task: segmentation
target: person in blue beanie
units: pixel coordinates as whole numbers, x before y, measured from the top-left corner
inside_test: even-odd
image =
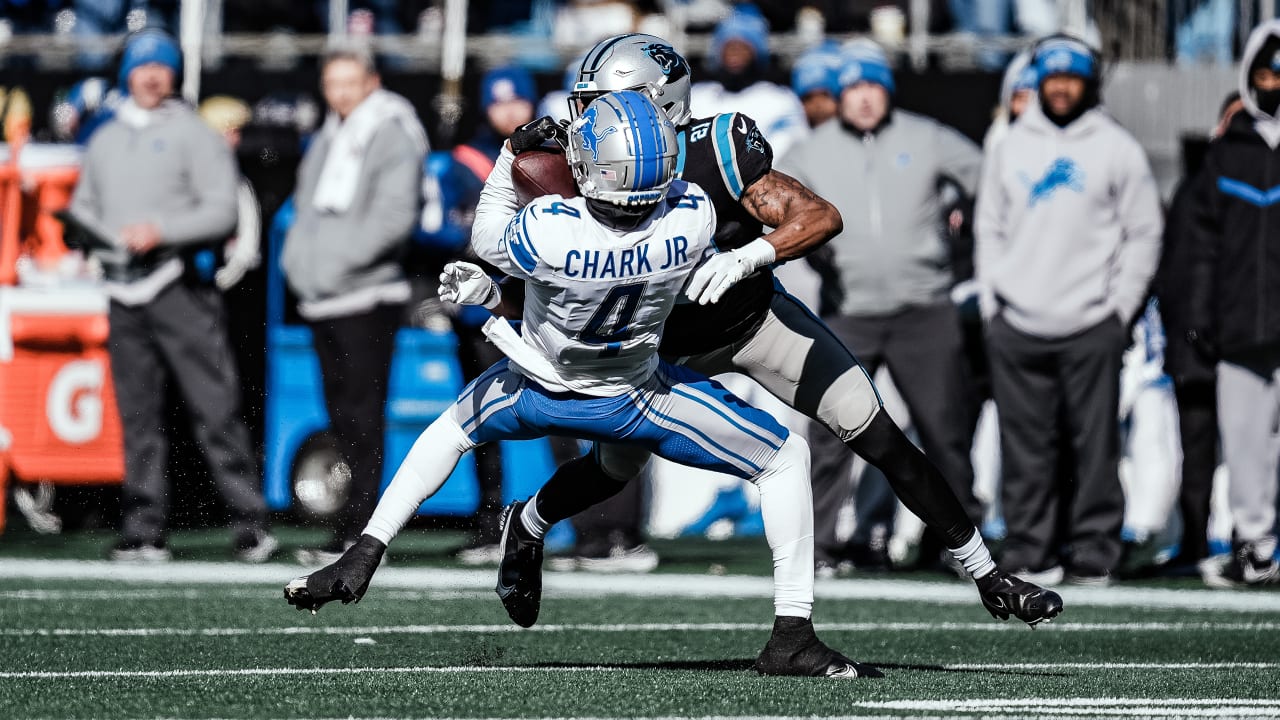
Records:
[[[1037,583],[1108,584],[1121,561],[1125,498],[1119,479],[1118,413],[1122,357],[1131,340],[1130,328],[1143,310],[1160,254],[1163,216],[1158,189],[1141,145],[1100,107],[1100,57],[1079,39],[1061,35],[1043,39],[1032,52],[1040,102],[1030,104],[988,158],[978,196],[975,232],[975,266],[1001,439],[1003,476],[1002,501],[1008,532],[1002,562]],[[1065,477],[1064,464],[1072,468],[1074,478]]]
[[[771,61],[768,42],[770,25],[753,5],[736,5],[734,11],[716,26],[706,60],[705,79],[693,85],[690,97],[690,106],[696,108],[699,115],[739,112],[753,118],[776,157],[782,157],[790,147],[808,134],[809,127],[803,107],[794,93],[787,87],[766,80]]]
[[[235,530],[234,555],[244,562],[265,562],[279,545],[267,531],[267,513],[248,431],[239,414],[240,389],[233,354],[226,338],[221,292],[213,283],[201,279],[187,267],[200,250],[218,246],[235,232],[237,220],[237,170],[229,147],[186,103],[174,96],[183,61],[176,40],[162,31],[149,28],[132,36],[125,45],[118,81],[125,98],[110,119],[89,140],[71,207],[72,216],[107,242],[92,250],[103,265],[109,302],[109,350],[125,445],[121,540],[109,553],[117,561],[166,561],[172,556],[166,542],[169,490],[165,476],[168,443],[164,430],[164,384],[156,378],[172,377],[192,421],[194,435],[206,457],[214,481],[223,496]]]
[[[828,42],[807,51],[798,58],[792,68],[791,88],[801,101],[810,127],[814,128],[835,117],[838,111],[839,81],[841,62],[838,45],[832,42]]]

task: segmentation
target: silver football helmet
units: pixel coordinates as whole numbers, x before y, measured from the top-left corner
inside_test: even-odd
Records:
[[[605,39],[589,50],[582,61],[569,97],[570,117],[576,118],[591,101],[607,92],[622,90],[646,91],[676,126],[684,125],[691,117],[690,102],[691,77],[690,64],[665,40],[654,35],[631,33]]]
[[[569,128],[566,155],[580,193],[586,198],[624,207],[639,207],[653,205],[664,198],[675,176],[679,149],[674,123],[644,93],[626,90],[606,94],[592,101]]]

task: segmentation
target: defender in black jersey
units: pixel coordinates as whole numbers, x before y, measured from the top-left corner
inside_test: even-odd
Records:
[[[645,89],[676,124],[682,146],[680,175],[706,190],[717,211],[716,254],[692,283],[708,290],[694,294],[704,304],[679,304],[667,321],[660,349],[665,357],[709,375],[735,371],[749,376],[786,403],[826,426],[855,452],[882,470],[905,505],[933,529],[976,581],[983,604],[994,617],[1006,620],[1011,614],[1033,626],[1062,612],[1060,596],[997,570],[977,530],[944,477],[886,415],[871,379],[855,358],[812,313],[774,281],[769,265],[802,257],[840,232],[844,224],[835,208],[793,178],[772,169],[772,150],[751,118],[735,113],[692,121],[688,107],[689,67],[664,39],[630,33],[603,41],[585,55],[571,99],[571,115],[595,96],[617,89]],[[649,455],[619,446],[597,445],[587,454],[562,466],[528,504],[548,524],[568,517],[612,496],[643,471]],[[824,674],[825,662],[799,660],[826,656],[803,649],[821,646],[809,624],[795,628],[790,621],[778,624],[755,666],[763,674]],[[510,553],[499,567],[502,576],[541,572],[540,566],[531,566]],[[533,127],[512,137],[513,152],[540,143]]]

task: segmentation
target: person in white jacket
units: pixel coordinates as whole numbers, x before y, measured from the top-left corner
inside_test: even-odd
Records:
[[[769,24],[752,5],[741,5],[716,26],[707,58],[708,79],[692,85],[690,104],[695,116],[702,117],[728,112],[739,112],[755,120],[776,157],[783,157],[790,147],[809,134],[809,126],[803,106],[792,89],[763,79],[770,62],[768,46]]]
[[[1124,498],[1118,476],[1119,458],[1117,416],[1121,359],[1130,339],[1129,326],[1142,307],[1159,258],[1162,216],[1157,187],[1144,152],[1135,139],[1099,107],[1099,57],[1090,47],[1070,36],[1053,36],[1037,44],[1033,61],[1039,76],[1038,103],[1027,109],[989,158],[978,196],[975,261],[1002,441],[1003,498],[1008,534],[1003,564],[1027,570],[1042,583],[1062,579],[1064,563],[1074,582],[1105,585],[1120,559]],[[1070,442],[1075,482],[1059,477],[1061,446]],[[1067,527],[1058,529],[1059,503],[1068,503]]]

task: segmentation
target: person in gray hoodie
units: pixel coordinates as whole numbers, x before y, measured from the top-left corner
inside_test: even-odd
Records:
[[[931,119],[893,107],[894,79],[882,50],[871,42],[845,46],[837,121],[824,123],[781,160],[780,167],[835,205],[847,222],[843,231],[829,242],[840,301],[834,315],[823,319],[873,375],[881,364],[887,365],[907,405],[926,455],[936,464],[976,526],[982,522],[982,509],[974,494],[970,449],[974,424],[972,390],[965,370],[959,316],[948,295],[953,282],[949,250],[943,234],[938,182],[946,177],[971,194],[978,181],[982,157],[978,147],[958,132]],[[815,506],[820,516],[816,526],[820,551],[839,547],[834,543],[835,512],[848,490],[844,479],[850,477],[850,455],[824,432],[813,434]],[[936,564],[941,547],[930,539],[922,562]],[[860,537],[848,551],[861,556]]]
[[[1119,439],[1117,420],[1120,368],[1132,321],[1144,304],[1159,257],[1163,222],[1158,191],[1146,157],[1136,140],[1099,107],[1099,61],[1093,49],[1069,36],[1052,36],[1037,44],[1033,60],[1039,80],[1038,102],[1027,109],[989,157],[977,203],[975,263],[1002,443],[1003,503],[1008,530],[1003,564],[1026,570],[1041,583],[1061,581],[1065,564],[1075,582],[1105,585],[1120,559],[1124,498],[1118,477]],[[1061,449],[1068,442],[1074,458],[1075,483],[1057,476]],[[1061,503],[1069,525],[1061,532],[1057,526]],[[1064,558],[1058,550],[1063,545],[1070,547]]]
[[[125,472],[122,501],[122,541],[110,552],[113,559],[127,561],[164,561],[172,557],[165,541],[169,497],[164,475],[168,445],[164,430],[163,376],[170,373],[181,392],[198,442],[206,456],[213,479],[226,502],[236,532],[235,552],[239,560],[265,562],[279,544],[267,531],[266,508],[247,428],[237,413],[240,391],[234,359],[226,338],[222,300],[218,288],[190,273],[193,252],[225,240],[235,231],[237,217],[237,172],[229,147],[187,104],[173,97],[182,59],[175,39],[156,29],[139,31],[127,41],[121,62],[119,85],[128,95],[113,118],[94,134],[87,147],[70,211],[77,224],[96,238],[93,252],[103,266],[109,303],[109,350],[125,445]]]
[[[326,407],[342,455],[350,468],[352,481],[347,503],[339,514],[331,541],[321,548],[300,550],[296,559],[307,565],[323,565],[336,559],[359,535],[374,507],[381,482],[386,402],[394,339],[411,292],[400,262],[418,218],[422,163],[428,148],[426,135],[411,105],[402,97],[382,89],[370,51],[364,46],[332,48],[322,60],[322,90],[330,111],[299,166],[295,195],[296,219],[286,238],[280,262],[289,285],[298,298],[298,312],[310,325],[322,375]]]

